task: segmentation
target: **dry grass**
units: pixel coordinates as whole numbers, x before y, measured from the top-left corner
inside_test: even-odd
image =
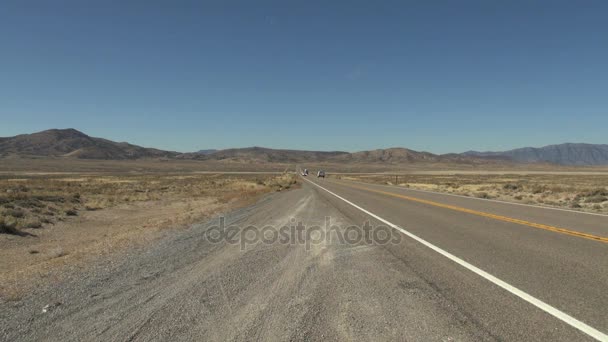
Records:
[[[259,163],[255,164],[224,161],[169,160],[153,159],[127,160],[96,160],[41,157],[14,157],[12,158],[0,158],[0,173],[56,173],[71,174],[77,177],[85,173],[138,172],[186,173],[191,172],[210,172],[225,171],[245,172],[249,171],[282,172],[288,167],[291,171],[294,165],[286,163]]]
[[[0,175],[0,233],[22,235],[25,229],[35,234],[34,230],[77,216],[83,211],[94,211],[131,203],[165,200],[198,199],[212,197],[227,203],[232,198],[249,194],[288,189],[296,183],[295,176],[289,174],[279,175],[264,174],[260,175],[194,174],[117,174],[115,175],[57,175]]]
[[[18,300],[32,289],[62,278],[72,270],[78,269],[99,258],[113,258],[118,252],[150,244],[173,230],[186,229],[194,223],[202,222],[217,214],[250,204],[265,193],[285,190],[298,185],[294,174],[205,174],[179,173],[166,174],[61,175],[27,176],[0,175],[0,274],[0,299]]]
[[[608,175],[576,174],[447,174],[440,175],[422,174],[407,174],[405,175],[350,175],[334,176],[341,178],[380,184],[387,184],[426,190],[450,193],[480,198],[495,199],[520,203],[575,209],[589,212],[608,213]]]

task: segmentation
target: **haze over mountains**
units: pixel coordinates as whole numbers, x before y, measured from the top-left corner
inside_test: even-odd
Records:
[[[478,157],[492,157],[507,158],[517,162],[531,163],[538,162],[543,162],[566,165],[608,165],[608,145],[603,144],[566,143],[557,145],[551,145],[539,148],[529,147],[521,148],[500,152],[485,152],[469,151],[462,154],[464,155]]]
[[[74,129],[52,129],[36,133],[19,135],[12,137],[0,138],[0,157],[15,156],[57,157],[66,158],[113,160],[122,160],[152,158],[206,160],[252,163],[294,163],[313,162],[379,164],[438,163],[458,163],[477,164],[507,162],[517,162],[528,163],[541,162],[568,165],[608,165],[608,145],[578,144],[569,144],[553,145],[540,148],[524,148],[501,152],[483,152],[471,151],[460,154],[455,153],[439,155],[427,152],[420,152],[404,148],[392,148],[358,152],[285,150],[259,147],[237,148],[221,150],[202,150],[191,153],[182,153],[142,147],[124,142],[116,142],[101,138],[91,137]]]

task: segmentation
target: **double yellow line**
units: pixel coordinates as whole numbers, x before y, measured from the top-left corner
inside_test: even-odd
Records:
[[[340,184],[349,187],[376,193],[407,200],[434,206],[471,214],[503,221],[555,232],[569,235],[592,240],[601,242],[608,243],[608,237],[603,237],[563,228],[542,224],[527,221],[499,215],[478,211],[461,207],[418,198],[370,188],[340,182]]]

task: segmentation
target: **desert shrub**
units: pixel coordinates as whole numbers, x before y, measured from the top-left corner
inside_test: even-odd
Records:
[[[545,187],[540,185],[534,185],[530,190],[533,194],[537,194],[541,193],[545,191]]]
[[[76,210],[72,209],[69,209],[65,211],[65,214],[68,216],[77,216],[78,214]]]
[[[522,195],[518,195],[514,196],[514,199],[518,200],[522,200],[523,196],[522,198]]]
[[[43,206],[43,205],[40,201],[36,199],[29,198],[27,199],[23,199],[15,201],[15,204],[23,208],[38,208]]]
[[[5,234],[18,235],[22,235],[22,234],[16,227],[16,223],[15,221],[5,217],[0,216],[0,233]]]
[[[42,222],[36,219],[29,219],[31,220],[28,220],[22,225],[26,228],[41,228],[42,226]]]
[[[511,183],[508,183],[503,185],[503,189],[507,190],[511,190],[513,191],[518,190],[522,187],[520,185]]]
[[[65,202],[65,198],[61,196],[47,195],[38,195],[31,197],[40,201],[51,202],[57,202],[61,203]]]
[[[16,218],[22,218],[25,216],[25,212],[23,210],[17,209],[7,209],[9,210],[5,210],[4,215]]]
[[[486,198],[484,199],[490,198],[489,194],[486,192],[477,192],[476,194],[475,192],[475,197],[480,198]]]
[[[601,203],[608,200],[608,198],[602,195],[596,195],[586,198],[585,202],[588,203]]]
[[[590,190],[580,193],[581,196],[589,197],[602,196],[608,196],[608,190],[607,190],[603,188],[596,188],[598,189],[594,189]]]
[[[13,190],[20,192],[29,192],[30,189],[26,186],[22,184],[20,184]]]
[[[562,186],[558,185],[554,185],[554,186],[549,187],[549,190],[554,193],[558,193],[565,192],[568,190]]]

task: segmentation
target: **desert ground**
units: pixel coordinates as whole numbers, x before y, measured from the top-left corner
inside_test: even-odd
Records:
[[[606,281],[605,264],[608,171],[601,168],[543,167],[501,169],[457,165],[397,166],[318,164],[310,165],[148,160],[110,161],[45,159],[11,159],[0,162],[0,339],[9,340],[244,340],[464,340],[586,340],[592,328],[577,329],[501,289],[393,229],[391,243],[326,241],[316,245],[310,235],[300,244],[258,243],[247,246],[209,240],[208,233],[221,217],[238,227],[284,227],[300,222],[329,236],[328,217],[334,233],[369,223],[378,228],[390,220],[534,296],[603,331],[608,325],[603,312],[608,299],[601,290]],[[569,210],[565,211],[492,202],[485,199]],[[326,180],[313,176],[317,169],[328,170]],[[312,173],[302,178],[297,171],[306,166]],[[371,216],[359,209],[365,208],[380,216]]]
[[[212,216],[251,204],[266,193],[287,190],[297,185],[294,175],[281,173],[171,173],[167,172],[145,173],[131,171],[90,173],[65,170],[57,172],[41,167],[42,172],[9,172],[0,174],[0,254],[3,261],[0,265],[0,296],[6,299],[15,300],[42,281],[61,278],[63,270],[75,267],[83,267],[93,259],[110,255],[120,250],[152,242],[171,229],[184,229],[191,225],[208,219]]]

